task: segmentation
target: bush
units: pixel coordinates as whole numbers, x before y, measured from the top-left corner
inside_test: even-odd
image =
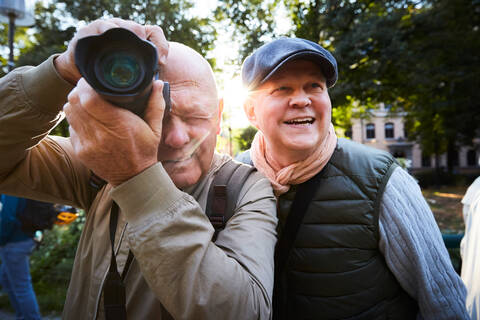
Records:
[[[45,230],[43,240],[37,249],[33,252],[30,260],[32,281],[40,308],[42,313],[51,312],[55,312],[60,313],[63,309],[65,299],[77,246],[85,220],[83,212],[80,212],[78,218],[68,226],[55,226],[50,230]]]
[[[430,170],[428,171],[424,171],[412,172],[413,176],[417,179],[419,184],[421,188],[428,188],[434,186],[461,186],[470,185],[478,175],[468,174],[458,174],[441,171],[438,173],[434,170]]]
[[[257,129],[252,126],[247,126],[249,127],[244,128],[239,134],[234,137],[239,146],[240,151],[244,151],[250,149],[251,145],[252,142],[257,131]]]

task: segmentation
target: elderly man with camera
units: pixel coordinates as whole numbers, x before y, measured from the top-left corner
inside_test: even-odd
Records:
[[[218,99],[212,71],[205,59],[187,46],[166,41],[160,27],[139,25],[119,18],[94,22],[79,30],[64,53],[51,57],[37,67],[20,67],[0,80],[0,192],[51,202],[69,204],[86,210],[86,221],[77,251],[63,314],[63,319],[265,319],[270,317],[273,280],[273,253],[276,240],[276,205],[269,181],[256,172],[250,173],[239,192],[235,203],[228,203],[233,209],[234,215],[217,235],[205,212],[213,179],[222,166],[232,162],[229,157],[213,153],[220,128],[222,104]],[[142,117],[107,101],[82,77],[75,63],[75,49],[79,39],[99,34],[116,27],[130,29],[141,39],[153,42],[157,49],[160,80],[152,81],[151,94]],[[70,125],[70,139],[47,135],[62,118],[62,109]],[[171,110],[165,111],[164,81],[169,81]]]

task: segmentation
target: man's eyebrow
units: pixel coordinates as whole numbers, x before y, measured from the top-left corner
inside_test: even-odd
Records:
[[[249,94],[256,94],[262,92],[267,92],[271,89],[270,87],[268,88],[254,89],[249,92]]]

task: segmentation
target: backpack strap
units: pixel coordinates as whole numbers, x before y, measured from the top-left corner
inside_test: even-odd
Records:
[[[239,194],[246,180],[255,169],[254,167],[234,161],[228,161],[218,170],[210,186],[207,200],[206,213],[215,229],[213,240],[214,241],[220,231],[224,229],[228,220],[233,216]]]

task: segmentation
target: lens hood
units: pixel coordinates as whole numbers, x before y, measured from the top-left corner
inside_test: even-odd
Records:
[[[97,92],[107,100],[118,106],[122,107],[142,116],[152,89],[152,82],[158,74],[158,57],[155,45],[150,41],[140,39],[135,33],[123,28],[112,28],[99,35],[89,36],[78,40],[75,51],[75,63],[80,73],[92,87]]]

